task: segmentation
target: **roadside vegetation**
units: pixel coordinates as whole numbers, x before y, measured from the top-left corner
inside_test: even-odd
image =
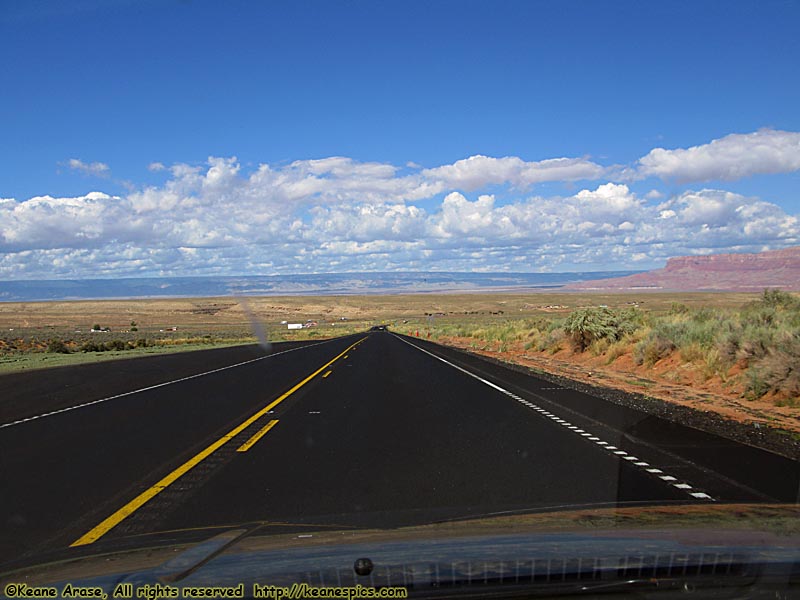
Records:
[[[159,328],[139,326],[135,320],[129,326],[119,329],[98,323],[80,331],[64,327],[46,326],[10,329],[0,340],[0,374],[22,370],[29,370],[167,353],[209,349],[236,345],[253,344],[261,341],[251,332],[252,324],[224,325],[211,328],[188,326]],[[263,327],[267,340],[271,342],[324,339],[365,330],[368,325],[362,322],[346,323],[289,331],[283,326]]]
[[[256,343],[251,319],[258,319],[269,341],[324,339],[368,330],[371,325],[386,323],[392,330],[480,351],[506,353],[510,360],[529,359],[544,370],[557,365],[574,367],[576,374],[592,371],[622,375],[616,380],[636,382],[640,390],[647,380],[682,386],[691,393],[705,391],[747,401],[762,400],[788,409],[800,407],[800,295],[768,289],[762,293],[646,293],[612,294],[551,292],[435,295],[250,298],[248,310],[229,298],[23,303],[0,303],[0,372],[239,344]],[[318,325],[289,331],[286,323],[313,323]]]
[[[254,338],[239,337],[231,338],[210,336],[186,337],[166,339],[138,337],[133,339],[127,332],[114,334],[106,333],[96,336],[92,339],[83,339],[77,336],[56,337],[52,334],[45,338],[37,334],[11,338],[0,339],[0,374],[22,370],[29,370],[71,365],[156,354],[207,349],[255,342]]]
[[[605,306],[578,307],[567,314],[497,321],[489,325],[478,322],[447,323],[442,321],[421,329],[424,337],[441,341],[451,338],[467,338],[470,348],[503,352],[513,351],[527,353],[590,355],[611,366],[625,357],[633,366],[648,370],[658,367],[676,382],[680,382],[681,372],[692,372],[704,380],[715,378],[729,390],[735,390],[746,400],[771,399],[779,406],[800,407],[800,297],[777,290],[765,290],[759,298],[737,307],[691,307],[675,301],[666,310],[646,311],[636,307],[612,308]],[[412,335],[419,333],[420,326],[405,327],[401,330]]]

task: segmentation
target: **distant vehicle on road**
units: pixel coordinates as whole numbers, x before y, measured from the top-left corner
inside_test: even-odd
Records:
[[[388,331],[388,326],[386,325],[377,325],[379,326],[374,326],[369,329],[370,332],[377,331]]]

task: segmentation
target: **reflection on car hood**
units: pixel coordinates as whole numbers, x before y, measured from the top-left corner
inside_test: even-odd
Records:
[[[328,530],[311,526],[300,529],[286,524],[260,523],[203,531],[204,540],[188,544],[179,540],[186,532],[169,532],[135,538],[138,548],[73,557],[1,575],[4,588],[7,582],[60,586],[66,583],[101,586],[109,596],[117,584],[124,582],[138,586],[158,584],[178,587],[243,585],[245,598],[253,594],[254,585],[290,586],[296,582],[317,586],[402,586],[421,596],[469,588],[474,593],[477,584],[486,592],[496,587],[545,586],[551,594],[555,586],[575,590],[624,585],[657,585],[694,578],[694,584],[728,578],[752,582],[777,573],[783,585],[798,575],[800,560],[800,512],[796,505],[691,505],[675,506],[575,510],[567,512],[496,516],[389,530]],[[369,558],[374,568],[358,575],[353,564],[359,558]],[[275,533],[282,528],[295,529],[290,533]]]

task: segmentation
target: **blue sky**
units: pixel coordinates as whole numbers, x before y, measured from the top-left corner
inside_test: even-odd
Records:
[[[0,88],[0,276],[11,278],[406,270],[577,270],[654,267],[676,254],[761,250],[800,244],[800,39],[798,2],[592,2],[406,2],[5,1],[0,0]]]

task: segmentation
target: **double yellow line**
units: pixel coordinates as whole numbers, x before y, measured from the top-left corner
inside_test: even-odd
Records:
[[[173,471],[94,527],[71,544],[72,547],[92,544],[173,483],[255,422],[326,369],[353,349],[367,338],[362,338],[276,399]],[[278,421],[272,421],[268,425],[256,434],[241,447],[238,451],[245,451],[270,429]]]
[[[266,426],[261,429],[248,440],[240,446],[237,450],[237,452],[246,452],[251,447],[262,437],[280,421],[276,420],[270,420]]]

